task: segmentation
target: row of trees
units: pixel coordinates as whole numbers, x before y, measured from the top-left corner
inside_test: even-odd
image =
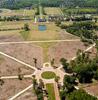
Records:
[[[0,21],[19,21],[21,19],[17,16],[13,16],[5,17],[7,16],[1,17],[0,15]]]
[[[40,100],[44,100],[43,93],[44,84],[42,80],[39,80],[39,84],[38,84],[36,79],[34,75],[33,77],[33,81],[32,79],[33,83],[33,88],[35,92],[36,96],[37,94],[37,99]]]

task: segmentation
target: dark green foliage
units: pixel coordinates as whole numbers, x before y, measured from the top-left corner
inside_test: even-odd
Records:
[[[73,91],[74,89],[74,85],[76,84],[75,79],[76,81],[76,77],[72,76],[69,76],[65,75],[64,78],[63,82],[64,86],[63,84],[63,90],[65,90],[67,94],[68,93],[69,93]]]
[[[41,79],[39,84],[38,85],[36,78],[35,80],[35,76],[34,75],[32,80],[33,84],[33,88],[37,96],[37,99],[40,100],[44,100],[43,95],[43,90],[44,84],[42,80]]]
[[[77,73],[77,76],[80,82],[83,83],[88,83],[92,82],[92,80],[96,71],[98,68],[96,67],[98,67],[95,59],[91,60],[89,57],[89,54],[87,53],[83,53],[81,54],[77,53],[77,57],[74,63],[74,66],[72,68],[75,73]]]
[[[0,79],[0,86],[2,86],[4,84],[4,80],[2,79]]]
[[[80,37],[84,37],[88,39],[93,39],[94,34],[93,30],[97,30],[96,29],[98,26],[94,25],[96,24],[92,22],[76,22],[78,23],[73,23],[73,25],[69,26],[66,30],[70,33]]]
[[[18,9],[28,7],[33,7],[38,5],[39,4],[39,0],[5,0],[2,4],[1,6],[0,4],[1,7],[5,8],[14,9]],[[46,0],[48,1],[44,0],[41,0],[41,5],[47,6],[51,6],[55,7],[60,5],[61,3],[60,4],[61,0]]]
[[[5,17],[7,16],[1,17],[0,15],[0,21],[19,21],[20,19],[20,17],[18,16],[13,16]]]
[[[25,31],[29,31],[30,29],[28,24],[24,24],[24,29]]]
[[[61,58],[60,61],[63,66],[64,69],[67,70],[69,64],[68,64],[66,59],[65,58]]]
[[[96,100],[98,99],[88,94],[83,90],[75,90],[75,91],[67,95],[66,100]]]
[[[72,76],[68,76],[66,75],[64,76],[63,85],[64,83],[62,91],[60,92],[61,100],[65,100],[67,94],[68,94],[74,91],[75,88],[74,87],[76,84],[75,79],[76,81],[76,77]]]
[[[97,81],[98,79],[98,69],[97,69],[94,75],[94,77]]]

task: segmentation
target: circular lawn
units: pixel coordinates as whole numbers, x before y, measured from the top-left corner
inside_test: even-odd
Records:
[[[47,72],[44,72],[41,74],[42,78],[47,79],[52,79],[56,77],[56,74],[55,73],[50,71],[45,71]]]

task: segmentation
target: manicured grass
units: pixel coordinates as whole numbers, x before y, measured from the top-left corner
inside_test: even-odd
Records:
[[[48,96],[48,100],[56,100],[55,97],[54,88],[53,84],[46,84],[46,88],[48,93],[49,98]]]
[[[55,14],[59,15],[63,14],[63,13],[60,8],[56,7],[45,7],[45,12],[50,15],[51,13],[51,15],[55,15]]]
[[[69,12],[72,13],[78,13],[76,12],[83,13],[96,13],[97,11],[97,9],[93,8],[77,8],[79,9],[76,8],[72,9],[74,8],[71,9],[65,8],[63,11],[68,14]]]
[[[3,16],[15,16],[13,15],[19,16],[23,16],[21,15],[28,16],[33,16],[35,14],[35,10],[34,9],[28,10],[24,9],[26,10],[22,9],[18,10],[12,10],[4,9],[2,13],[0,13],[2,17]]]
[[[53,43],[34,43],[37,45],[43,48],[44,60],[44,62],[48,62],[49,61],[49,57],[48,52],[50,47],[56,44],[57,43],[51,42]]]
[[[46,71],[47,72],[43,72],[41,76],[45,79],[52,79],[56,77],[56,74],[54,72]]]
[[[25,41],[26,40],[27,40],[29,35],[29,31],[21,31],[20,33]]]

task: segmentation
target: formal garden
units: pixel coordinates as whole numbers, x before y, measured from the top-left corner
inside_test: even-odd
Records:
[[[98,39],[98,1],[96,0],[94,1],[94,5],[92,0],[90,2],[84,0],[80,2],[77,0],[68,0],[63,1],[59,0],[46,0],[30,0],[18,0],[14,1],[10,0],[6,1],[0,1],[0,91],[0,100],[66,100],[97,100],[98,98]]]

